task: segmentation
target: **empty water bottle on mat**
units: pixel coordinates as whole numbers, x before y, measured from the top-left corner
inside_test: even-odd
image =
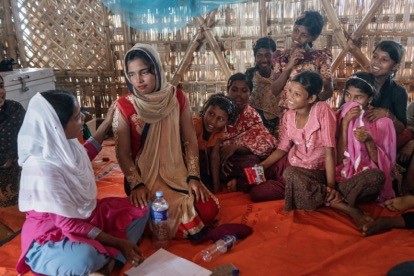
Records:
[[[207,262],[211,261],[215,257],[225,253],[233,247],[237,240],[236,236],[232,235],[225,235],[220,239],[218,240],[213,244],[209,246],[205,249],[201,251],[201,256],[204,261]]]
[[[169,206],[166,200],[164,199],[162,191],[156,191],[155,198],[151,206],[151,215],[153,234],[153,244],[155,248],[164,248],[168,245],[170,236],[169,232],[168,219],[168,210]]]

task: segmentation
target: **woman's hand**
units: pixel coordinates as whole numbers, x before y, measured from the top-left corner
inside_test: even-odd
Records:
[[[104,120],[105,121],[109,122],[109,124],[112,124],[113,119],[114,115],[115,108],[116,104],[115,100],[110,106],[108,109],[107,113]]]
[[[229,145],[223,146],[220,148],[220,159],[221,169],[222,173],[226,176],[230,173],[231,173],[233,165],[232,163],[228,161],[229,158],[234,155],[237,150],[238,150],[238,146],[234,144],[233,145]]]
[[[389,113],[390,112],[386,109],[384,108],[372,108],[367,110],[366,109],[365,116],[368,121],[372,122],[384,117],[387,117]]]
[[[226,163],[229,158],[234,155],[238,148],[238,146],[234,144],[230,145],[222,146],[220,150],[220,160],[221,164]]]
[[[359,106],[356,106],[352,108],[347,112],[342,121],[342,125],[347,126],[352,119],[356,117],[360,116],[361,112],[361,110]]]
[[[122,253],[128,262],[129,262],[135,267],[142,263],[145,259],[141,251],[138,246],[127,240],[121,240],[119,244],[119,248],[118,248]]]
[[[302,48],[296,48],[292,50],[289,57],[289,61],[285,67],[285,69],[291,70],[296,65],[300,63],[304,58],[305,50]]]
[[[330,205],[332,203],[337,203],[342,201],[343,199],[340,193],[335,189],[328,186],[327,187],[327,197],[326,202],[325,200],[326,205]]]
[[[372,140],[372,138],[370,134],[363,125],[362,127],[355,128],[354,133],[355,139],[362,143],[364,143],[368,141]]]
[[[130,196],[131,204],[137,207],[145,208],[147,206],[149,198],[148,197],[148,189],[144,186],[142,186],[134,190],[132,190]]]
[[[398,160],[403,163],[407,163],[409,162],[414,151],[414,140],[411,140],[405,145],[404,146],[399,152],[398,156]]]
[[[204,204],[210,197],[210,195],[206,187],[199,181],[194,179],[190,179],[189,184],[189,193],[190,193],[194,194],[196,201],[199,201],[201,198],[201,200]]]

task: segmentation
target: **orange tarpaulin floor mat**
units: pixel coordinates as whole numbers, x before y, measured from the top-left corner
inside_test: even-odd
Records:
[[[283,200],[260,203],[252,203],[249,199],[248,195],[237,192],[216,195],[220,201],[221,208],[219,216],[219,223],[243,223],[253,228],[253,234],[245,239],[238,241],[233,249],[209,263],[202,262],[198,253],[210,243],[195,245],[186,240],[173,240],[167,250],[181,257],[193,261],[206,268],[210,269],[228,263],[233,263],[240,271],[241,275],[385,275],[388,270],[399,263],[409,260],[414,260],[414,232],[409,230],[397,229],[378,235],[367,237],[363,237],[353,224],[349,218],[326,207],[321,208],[317,211],[304,211],[300,210],[285,212]],[[123,196],[123,176],[114,159],[112,143],[107,146],[93,162],[97,178],[99,197],[116,196]],[[0,248],[0,275],[16,275],[15,265],[20,253],[20,236],[17,237]],[[376,216],[381,215],[393,216],[397,215],[375,204],[363,205],[364,210]],[[146,257],[155,252],[148,237],[144,237],[140,247]],[[131,266],[127,265],[120,271],[115,271],[112,275],[121,275]],[[20,223],[24,223],[21,214]]]

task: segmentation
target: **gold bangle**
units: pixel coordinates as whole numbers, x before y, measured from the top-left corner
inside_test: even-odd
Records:
[[[187,159],[187,166],[188,174],[189,176],[200,177],[199,162],[199,157],[197,156],[188,156]]]
[[[130,174],[126,176],[127,181],[130,185],[136,185],[136,183],[141,183],[142,181],[142,180],[135,168],[133,166],[129,168]]]

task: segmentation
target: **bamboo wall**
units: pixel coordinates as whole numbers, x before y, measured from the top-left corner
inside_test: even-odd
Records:
[[[132,29],[122,23],[119,16],[109,14],[98,0],[2,0],[3,4],[0,8],[0,35],[3,39],[0,45],[0,59],[7,57],[16,59],[21,67],[54,67],[57,81],[57,87],[75,91],[79,97],[83,106],[91,107],[99,117],[114,99],[127,92],[124,82],[122,67],[122,61],[125,50],[137,42],[149,43],[158,48],[165,65],[167,78],[176,84],[181,83],[189,96],[194,109],[197,111],[209,94],[223,91],[226,80],[231,73],[243,72],[254,63],[252,47],[254,41],[263,36],[268,35],[275,39],[280,50],[290,46],[290,36],[294,19],[304,10],[311,9],[320,11],[328,21],[322,34],[314,44],[314,48],[325,47],[332,49],[334,58],[333,71],[335,88],[339,90],[347,77],[355,71],[363,70],[371,56],[374,45],[383,39],[393,39],[400,42],[405,46],[406,52],[401,68],[396,78],[410,93],[410,101],[414,99],[414,0],[250,0],[243,4],[227,5],[208,15],[194,19],[188,26],[173,32],[145,32]],[[333,98],[332,105],[337,101]]]

